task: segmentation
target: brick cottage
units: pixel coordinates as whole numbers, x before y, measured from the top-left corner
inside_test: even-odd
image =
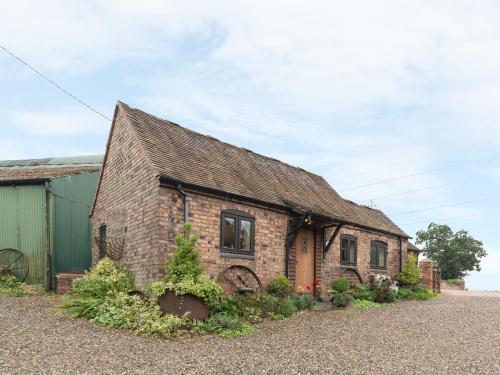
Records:
[[[355,282],[367,282],[371,274],[382,273],[394,277],[406,260],[408,236],[380,211],[345,200],[321,177],[301,169],[195,132],[118,102],[115,111],[91,218],[96,240],[93,247],[93,264],[105,254],[108,243],[120,244],[120,262],[135,275],[137,285],[141,288],[163,276],[165,263],[175,249],[174,236],[181,232],[185,222],[189,221],[199,239],[198,248],[205,271],[218,280],[230,266],[241,266],[259,279],[264,289],[277,274],[285,274],[292,282],[296,291],[320,294],[336,276],[346,275]]]

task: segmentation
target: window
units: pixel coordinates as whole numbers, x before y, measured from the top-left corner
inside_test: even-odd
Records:
[[[340,240],[341,245],[340,249],[341,259],[341,265],[355,266],[357,262],[357,241],[356,237],[352,236],[341,236],[341,242]]]
[[[101,224],[99,227],[99,259],[101,259],[105,257],[106,253],[106,226],[105,224]]]
[[[387,245],[381,242],[373,241],[371,244],[370,263],[371,269],[386,269],[387,267],[386,260],[387,262]]]
[[[248,255],[252,257],[254,250],[254,225],[255,221],[254,217],[244,212],[235,210],[226,210],[221,212],[221,251],[225,253]]]

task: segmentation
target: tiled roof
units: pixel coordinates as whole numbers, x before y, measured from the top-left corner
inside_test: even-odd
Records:
[[[420,249],[415,245],[412,243],[408,241],[408,243],[407,247],[409,251],[421,252],[421,249]]]
[[[118,102],[118,113],[126,117],[137,135],[148,158],[159,176],[226,192],[286,207],[291,207],[329,217],[334,220],[360,225],[406,237],[407,235],[381,212],[346,201],[320,176],[248,150],[225,143],[213,138],[190,130],[168,121],[130,107],[123,103]]]
[[[0,161],[0,181],[55,178],[74,174],[98,171],[102,168],[103,155],[90,155],[88,156],[67,157],[57,158],[29,159],[21,160],[10,160]]]

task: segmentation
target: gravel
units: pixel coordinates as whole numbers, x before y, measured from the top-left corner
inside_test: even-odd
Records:
[[[395,304],[389,307],[366,310],[326,311],[304,312],[286,320],[259,324],[255,333],[248,336],[230,339],[209,336],[173,341],[137,336],[128,332],[101,327],[81,319],[71,319],[56,315],[52,307],[52,297],[0,297],[0,374],[54,373],[59,374],[92,373],[199,373],[339,373],[362,374],[400,373],[500,374],[500,298],[443,295],[439,300],[422,302],[410,301]]]

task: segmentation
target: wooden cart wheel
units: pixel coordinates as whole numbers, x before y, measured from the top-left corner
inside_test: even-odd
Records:
[[[232,292],[245,293],[254,293],[258,292],[262,290],[262,284],[260,280],[256,274],[250,269],[244,266],[240,265],[234,265],[227,268],[221,273],[219,277],[219,281],[225,286],[227,286],[228,291]]]
[[[0,277],[7,276],[14,276],[19,282],[23,282],[26,278],[28,274],[29,270],[29,264],[28,259],[21,251],[14,249],[9,248],[5,248],[0,250]]]

